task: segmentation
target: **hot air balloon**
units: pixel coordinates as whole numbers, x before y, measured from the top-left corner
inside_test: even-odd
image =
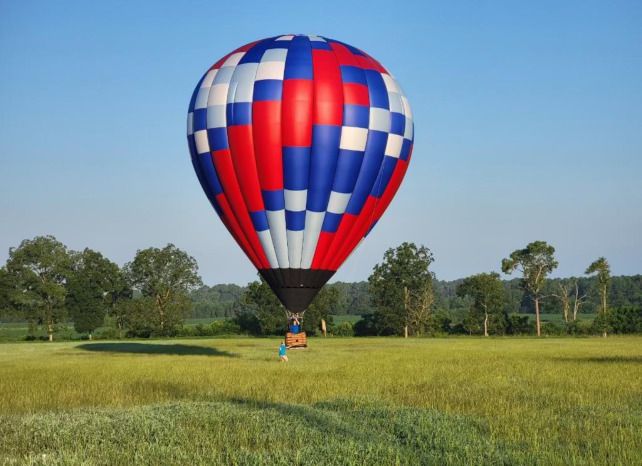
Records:
[[[413,119],[408,100],[395,78],[376,60],[361,50],[337,40],[311,35],[282,35],[249,43],[226,55],[209,68],[199,81],[190,101],[187,123],[187,136],[192,163],[203,190],[225,226],[291,315],[301,316],[318,292],[377,223],[395,195],[406,172],[413,148]]]

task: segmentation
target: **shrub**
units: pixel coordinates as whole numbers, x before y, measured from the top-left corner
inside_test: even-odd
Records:
[[[149,338],[152,334],[152,328],[148,326],[143,326],[141,325],[127,330],[126,337],[131,338]]]
[[[494,313],[489,316],[489,335],[505,335],[507,331],[507,318],[505,313],[501,312],[499,313]]]
[[[204,325],[199,323],[193,327],[192,332],[195,336],[208,336],[209,334],[208,329],[207,329],[203,326]]]
[[[113,327],[109,327],[100,331],[100,333],[97,333],[96,338],[99,339],[109,339],[111,340],[120,338],[120,333],[118,329]]]
[[[424,333],[433,336],[445,334],[449,333],[451,329],[451,320],[445,313],[441,311],[437,311],[429,315],[425,326],[420,333]]]
[[[637,333],[642,332],[642,308],[637,308],[630,306],[624,306],[616,308],[609,309],[608,315],[609,323],[612,328],[613,333],[624,334]]]
[[[469,331],[465,328],[463,323],[459,323],[451,327],[451,329],[450,333],[460,335],[458,334],[465,335],[469,334]]]
[[[179,335],[181,327],[175,325],[171,325],[162,329],[158,328],[153,328],[150,334],[150,337],[175,337]]]
[[[225,320],[223,321],[214,321],[210,324],[209,329],[209,334],[213,336],[222,335],[230,335],[237,334],[241,333],[241,329],[239,325],[233,321]]]
[[[566,333],[570,335],[576,335],[580,334],[580,323],[577,321],[572,321],[565,323],[565,325]]]
[[[552,336],[559,336],[564,335],[567,333],[565,325],[562,325],[555,322],[544,322],[541,329],[543,335]]]
[[[249,334],[254,335],[261,335],[261,328],[259,320],[255,313],[248,311],[241,311],[236,314],[233,321],[238,327],[240,332]]]
[[[355,331],[354,333],[353,325],[349,322],[346,322],[348,321],[342,323],[334,328],[332,333],[336,336],[345,337],[349,337],[354,336]]]
[[[534,327],[529,321],[529,316],[523,316],[516,312],[508,314],[507,319],[507,333],[510,335],[521,335],[530,334],[534,333]]]
[[[377,335],[377,330],[375,324],[375,319],[374,314],[370,314],[364,316],[358,321],[353,325],[353,329],[355,336],[372,336]]]
[[[595,318],[592,323],[591,333],[596,334],[600,334],[606,331],[609,333],[613,330],[610,324],[610,311],[609,314],[599,313]]]

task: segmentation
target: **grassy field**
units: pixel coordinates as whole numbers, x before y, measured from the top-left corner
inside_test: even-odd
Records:
[[[360,320],[362,316],[358,315],[333,315],[332,317],[332,321],[334,325],[338,325],[344,322],[349,322],[353,324]]]
[[[162,341],[27,343],[0,344],[0,463],[179,464],[604,464],[642,464],[642,337],[582,338],[491,338],[459,338],[443,339],[353,338],[312,338],[307,350],[290,350],[287,365],[276,361],[277,339],[167,340]]]

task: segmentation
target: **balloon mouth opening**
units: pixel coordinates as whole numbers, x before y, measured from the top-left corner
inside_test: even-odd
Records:
[[[259,272],[264,279],[287,310],[293,313],[299,313],[305,311],[314,298],[329,279],[334,275],[335,270],[313,269],[277,268],[275,269],[260,269]]]

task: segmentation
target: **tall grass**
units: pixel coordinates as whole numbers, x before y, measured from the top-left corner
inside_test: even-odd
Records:
[[[143,460],[150,463],[223,462],[309,463],[326,464],[400,463],[431,464],[453,463],[544,464],[642,464],[642,337],[569,339],[493,339],[471,338],[429,339],[366,338],[356,339],[311,339],[308,350],[289,351],[290,363],[278,363],[276,339],[247,339],[31,344],[2,344],[0,352],[0,461],[40,461],[44,452],[47,461],[88,462],[114,464]]]

